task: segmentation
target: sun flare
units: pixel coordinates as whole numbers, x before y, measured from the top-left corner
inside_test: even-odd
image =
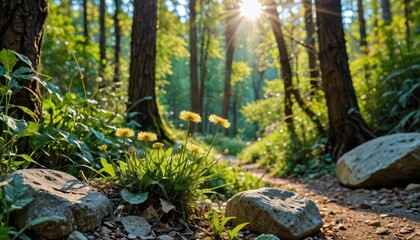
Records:
[[[243,0],[240,9],[241,15],[246,18],[250,20],[254,20],[260,17],[260,16],[262,12],[262,8],[261,4],[259,0]]]

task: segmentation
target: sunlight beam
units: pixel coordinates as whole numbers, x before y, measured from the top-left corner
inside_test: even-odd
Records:
[[[261,16],[262,12],[262,8],[261,4],[259,0],[243,0],[240,7],[241,16],[242,16],[251,21],[258,19]]]

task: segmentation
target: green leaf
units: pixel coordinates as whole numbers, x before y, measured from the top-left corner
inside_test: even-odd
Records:
[[[7,74],[7,73],[6,69],[2,66],[0,64],[0,76],[3,76]]]
[[[16,64],[18,61],[17,57],[15,55],[11,50],[7,49],[2,49],[0,52],[0,62],[4,67],[7,72],[10,73],[12,72],[13,68]]]
[[[148,197],[148,193],[146,192],[144,193],[140,193],[136,194],[132,193],[125,189],[124,188],[121,192],[121,197],[126,201],[131,204],[138,204],[142,203],[146,201]]]
[[[247,225],[251,223],[247,222],[245,223],[243,223],[238,225],[233,229],[230,231],[229,230],[229,235],[231,239],[237,238],[237,235],[239,231]]]
[[[31,117],[35,117],[33,116],[35,115],[33,111],[26,107],[12,104],[10,104],[8,105],[12,108],[18,108],[24,112],[25,113],[31,116]]]
[[[99,172],[104,172],[108,173],[111,177],[115,177],[116,175],[115,171],[112,165],[113,164],[108,163],[106,159],[104,158],[100,158],[100,161],[103,168],[99,170],[101,171]]]
[[[25,67],[20,67],[12,73],[12,76],[19,79],[33,79],[35,71],[33,69]]]
[[[40,124],[37,122],[31,122],[31,121],[27,123],[28,125],[24,132],[23,132],[22,136],[32,136],[39,135],[39,130]]]
[[[28,197],[25,197],[25,196],[27,192],[27,188],[28,187],[23,184],[22,176],[18,175],[14,175],[11,181],[8,185],[4,186],[5,200],[10,203],[13,204],[13,208],[17,209],[21,209],[32,201],[32,199]]]
[[[111,145],[115,143],[111,140],[107,139],[105,135],[104,134],[100,132],[95,130],[94,128],[90,128],[90,129],[100,142],[104,144],[109,144]]]
[[[29,58],[26,56],[16,52],[16,51],[11,50],[17,57],[31,67],[32,67],[32,64]]]
[[[27,127],[27,124],[25,120],[21,120],[13,118],[9,116],[2,114],[0,114],[0,120],[1,120],[8,125],[7,126],[14,132],[12,133],[18,134],[24,132]]]

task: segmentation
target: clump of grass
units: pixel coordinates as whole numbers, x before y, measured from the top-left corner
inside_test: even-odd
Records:
[[[131,146],[127,148],[126,143],[134,137],[134,131],[127,128],[117,130],[116,136],[122,138],[124,143],[124,156],[123,160],[101,159],[102,168],[100,171],[108,174],[121,190],[122,197],[131,204],[142,204],[149,205],[168,204],[173,206],[169,212],[175,216],[179,216],[188,221],[193,212],[196,201],[205,193],[211,191],[208,189],[201,189],[204,183],[214,178],[216,174],[209,174],[210,169],[219,161],[208,156],[213,146],[216,139],[217,133],[220,127],[230,127],[229,121],[213,114],[208,120],[216,125],[217,129],[213,136],[209,149],[205,150],[201,147],[190,143],[190,139],[192,124],[201,122],[201,118],[198,114],[187,111],[183,111],[179,114],[181,119],[188,122],[188,130],[182,145],[173,147],[165,148],[164,143],[156,142],[157,138],[156,133],[150,132],[139,132],[135,141],[138,143],[138,147]],[[106,147],[102,146],[99,148],[106,152]]]

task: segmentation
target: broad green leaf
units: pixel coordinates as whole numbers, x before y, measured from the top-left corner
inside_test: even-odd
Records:
[[[114,144],[114,142],[113,141],[106,138],[104,134],[100,132],[95,130],[94,128],[90,128],[90,129],[100,142],[106,144]]]
[[[32,79],[34,76],[35,71],[33,69],[25,67],[19,67],[19,68],[15,70],[12,74],[13,77],[20,79]]]
[[[10,203],[14,204],[14,207],[18,207],[17,208],[26,206],[30,201],[29,198],[25,197],[27,190],[27,188],[23,183],[22,177],[18,175],[14,175],[10,183],[8,185],[4,186],[5,200]]]
[[[280,240],[279,238],[271,234],[263,234],[261,235],[254,239],[257,240]]]
[[[31,67],[32,67],[32,64],[29,58],[26,56],[16,52],[16,51],[11,50],[17,57]]]
[[[10,73],[12,72],[13,68],[16,64],[18,61],[17,57],[15,55],[11,50],[7,49],[2,49],[0,52],[0,62],[4,67],[7,72]]]
[[[146,201],[148,197],[148,193],[147,192],[135,194],[130,192],[126,189],[123,189],[121,192],[121,197],[126,201],[131,204],[138,204],[142,203]]]
[[[229,220],[236,218],[237,217],[234,217],[230,216],[232,217],[227,217],[223,218],[223,219],[220,224],[220,225],[224,227],[227,223]]]
[[[7,73],[6,69],[2,66],[0,64],[0,76],[3,76],[7,74]]]
[[[31,122],[31,121],[27,123],[28,125],[24,132],[23,132],[22,136],[32,136],[39,135],[39,130],[40,124],[37,122]]]
[[[7,126],[11,129],[13,133],[17,134],[21,133],[26,130],[27,124],[25,120],[16,119],[6,115],[2,114],[0,114],[0,120],[7,124]]]
[[[12,104],[10,104],[8,105],[12,108],[18,108],[24,112],[25,113],[31,116],[32,118],[35,115],[33,111],[26,107]]]
[[[115,171],[112,165],[113,164],[108,163],[106,159],[104,158],[100,158],[100,161],[103,168],[99,170],[101,171],[100,172],[104,171],[104,172],[108,173],[111,177],[115,177],[116,175]]]
[[[243,223],[238,225],[233,229],[230,231],[229,230],[229,235],[231,239],[237,238],[237,235],[239,231],[247,225],[251,223],[247,222],[245,223]]]

